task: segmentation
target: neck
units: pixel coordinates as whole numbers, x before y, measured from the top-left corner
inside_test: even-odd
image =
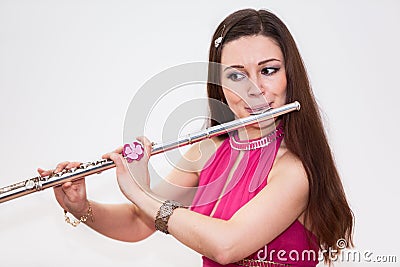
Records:
[[[247,140],[261,138],[268,135],[269,134],[274,131],[281,121],[279,120],[276,121],[272,119],[258,124],[258,128],[253,125],[251,125],[247,127],[240,128],[238,131],[238,138],[241,140]]]

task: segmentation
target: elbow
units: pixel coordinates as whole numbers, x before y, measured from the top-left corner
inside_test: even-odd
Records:
[[[219,246],[219,248],[215,249],[214,255],[213,256],[213,260],[218,263],[222,265],[225,265],[233,263],[237,261],[238,261],[236,253],[233,251],[235,251],[234,246]]]
[[[224,253],[220,253],[217,255],[216,256],[214,261],[221,265],[226,265],[232,263],[232,262],[229,256],[227,256],[229,255]]]
[[[210,241],[210,244],[214,244],[214,246],[210,247],[211,251],[211,259],[216,262],[222,265],[226,265],[237,262],[237,261],[241,260],[244,253],[242,244],[241,240],[243,240],[243,235],[239,235],[236,227],[230,231],[221,231],[219,234],[213,235],[213,237]],[[224,230],[230,229],[228,227],[224,227]]]

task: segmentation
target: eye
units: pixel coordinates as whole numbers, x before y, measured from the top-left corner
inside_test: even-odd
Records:
[[[246,76],[242,73],[238,72],[234,72],[229,74],[228,73],[227,78],[233,81],[239,81],[243,80]]]
[[[280,68],[276,67],[265,67],[267,68],[263,68],[261,71],[262,74],[268,76],[269,76],[277,72],[277,70],[278,72]]]

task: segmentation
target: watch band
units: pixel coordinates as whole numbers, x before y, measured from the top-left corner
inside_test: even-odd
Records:
[[[155,220],[155,229],[162,232],[166,234],[169,234],[168,229],[168,221],[173,212],[176,208],[180,208],[184,206],[183,205],[175,201],[170,200],[166,200],[161,206],[158,211]]]

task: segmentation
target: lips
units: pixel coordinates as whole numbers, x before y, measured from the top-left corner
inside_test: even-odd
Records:
[[[260,114],[270,109],[271,109],[271,105],[272,103],[268,104],[270,105],[262,105],[254,106],[250,108],[251,107],[245,107],[246,111],[248,111],[251,115],[255,115]]]

